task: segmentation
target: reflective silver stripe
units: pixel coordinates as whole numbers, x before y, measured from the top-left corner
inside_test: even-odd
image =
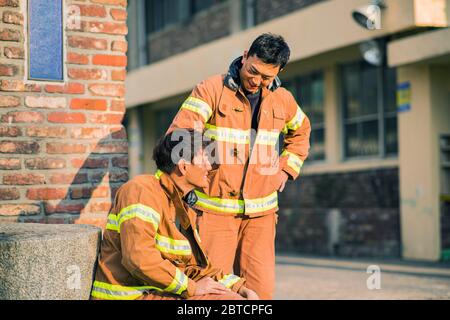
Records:
[[[153,209],[149,207],[139,204],[136,205],[133,205],[122,209],[118,216],[118,221],[119,227],[125,221],[136,216],[144,220],[153,224],[157,231],[160,221],[160,215]]]
[[[285,129],[282,131],[287,132],[287,130],[297,130],[302,124],[305,118],[305,115],[300,106],[297,106],[297,110],[295,116],[287,123]]]
[[[198,197],[198,200],[196,204],[200,207],[208,209],[215,211],[233,214],[248,213],[255,213],[262,212],[270,210],[274,208],[278,205],[278,200],[277,191],[263,198],[251,199],[238,200],[232,199],[224,199],[208,197],[207,195],[198,191],[195,191]]]
[[[227,274],[229,275],[225,275],[219,282],[226,286],[228,288],[230,288],[241,279],[241,278],[233,274]]]
[[[292,168],[297,174],[299,174],[303,165],[304,162],[295,154],[286,150],[284,152],[283,150],[282,156],[288,156],[288,160],[287,162],[288,166]]]
[[[157,248],[161,251],[173,254],[185,255],[189,255],[192,254],[191,250],[191,246],[187,240],[177,240],[162,236],[163,235],[157,234],[156,235],[155,239]]]
[[[176,294],[180,294],[187,289],[188,285],[188,279],[186,275],[177,268],[176,269],[176,273],[174,278],[172,282],[164,291],[169,292]]]
[[[93,287],[96,292],[100,292],[108,295],[120,297],[125,297],[130,296],[141,295],[146,291],[144,290],[124,291],[115,291],[107,289],[97,287]]]
[[[204,118],[205,122],[208,121],[212,114],[212,110],[210,106],[204,101],[198,98],[192,97],[187,98],[183,104],[182,103],[181,109],[184,109],[189,110],[195,112],[199,114]]]
[[[224,142],[227,142],[241,144],[249,144],[251,131],[249,130],[244,130],[232,128],[222,127],[218,127],[210,124],[206,124],[205,126],[207,130],[205,131],[204,135],[212,140]]]
[[[281,132],[279,132],[275,130],[269,131],[271,130],[258,130],[258,131],[255,142],[257,144],[261,144],[266,145],[275,146],[278,141],[280,133]]]

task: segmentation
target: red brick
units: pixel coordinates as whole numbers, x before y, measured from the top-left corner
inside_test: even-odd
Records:
[[[86,119],[85,114],[81,113],[76,113],[58,112],[54,112],[49,114],[48,115],[48,120],[49,122],[58,123],[77,123],[81,124],[86,122]]]
[[[121,124],[122,121],[124,116],[123,114],[92,114],[90,115],[89,116],[89,121],[90,123],[103,124]]]
[[[89,56],[72,52],[69,52],[67,55],[67,63],[72,64],[79,64],[84,65],[89,63]]]
[[[79,80],[107,80],[107,71],[102,69],[85,69],[69,68],[68,70],[68,74],[69,78]]]
[[[95,202],[91,204],[90,203],[89,210],[91,212],[109,212],[109,211],[111,208],[111,202]]]
[[[113,41],[111,46],[111,50],[117,52],[121,52],[126,53],[128,48],[128,44],[127,41],[123,41],[117,40],[118,41]]]
[[[127,172],[110,172],[108,177],[108,181],[111,182],[124,182],[128,181],[129,177]],[[103,173],[96,173],[91,176],[90,180],[95,182],[99,182],[103,180]]]
[[[112,158],[112,163],[113,167],[126,168],[128,168],[128,157],[126,156],[122,157],[116,157]]]
[[[96,5],[83,5],[79,4],[81,5],[77,5],[80,9],[81,16],[94,17],[106,17],[107,15],[106,9],[104,6]]]
[[[0,7],[19,7],[20,3],[18,2],[21,0],[0,0]]]
[[[74,223],[77,224],[86,224],[96,226],[103,229],[104,230],[106,226],[107,221],[107,217],[104,217],[100,218],[96,216],[93,218],[89,215],[83,214],[85,215],[81,215],[78,219],[76,219]]]
[[[25,92],[23,91],[30,92],[39,92],[41,91],[41,87],[39,85],[35,84],[27,84],[23,82],[25,81],[19,80],[1,80],[0,83],[0,91],[21,92]]]
[[[101,139],[108,135],[108,132],[106,131],[102,128],[72,128],[70,134],[71,138],[76,139]]]
[[[11,29],[0,29],[0,41],[10,41],[19,42],[21,39],[21,35],[20,31]]]
[[[52,142],[54,143],[47,143],[46,146],[46,150],[48,154],[82,154],[86,152],[86,146],[81,144]]]
[[[24,59],[24,52],[23,48],[17,47],[5,47],[4,50],[4,54],[7,58],[12,59]]]
[[[18,67],[14,65],[12,65],[0,64],[0,76],[12,77],[18,74]]]
[[[96,3],[106,5],[112,5],[126,7],[127,5],[127,0],[91,0],[92,3]]]
[[[0,170],[20,170],[21,168],[21,162],[19,158],[0,158]]]
[[[107,50],[107,47],[108,43],[106,39],[101,39],[92,37],[74,36],[69,36],[68,39],[69,46],[73,48],[85,49],[94,50]]]
[[[42,138],[46,137],[51,138],[62,138],[66,137],[67,133],[67,129],[66,128],[58,127],[31,127],[27,128],[27,135],[31,137],[37,137]]]
[[[7,24],[23,25],[23,21],[24,21],[22,13],[9,11],[4,11],[3,14],[3,22]]]
[[[44,90],[48,93],[73,94],[84,94],[85,92],[85,88],[83,84],[79,83],[72,82],[65,85],[46,85]]]
[[[88,169],[104,168],[108,168],[109,162],[109,160],[105,158],[86,158],[88,159],[82,158],[84,159],[72,159],[71,162],[73,167],[79,169],[79,168]]]
[[[118,129],[114,128],[114,131],[111,132],[111,137],[114,139],[126,139],[127,137],[127,133],[125,129],[126,128],[122,128]]]
[[[97,55],[94,55],[93,58],[92,63],[95,65],[114,66],[121,67],[125,67],[127,64],[127,56],[123,55],[106,55],[101,54]]]
[[[79,184],[86,183],[88,182],[88,178],[87,173],[55,173],[50,176],[49,180],[51,184]]]
[[[83,199],[98,198],[104,198],[108,197],[109,193],[109,187],[101,186],[96,188],[92,187],[72,188],[71,191],[71,199],[78,199],[85,198]]]
[[[122,84],[90,84],[88,88],[92,94],[99,96],[121,97],[124,97],[125,93],[125,86]]]
[[[0,200],[16,200],[20,198],[20,193],[18,189],[16,188],[0,188]]]
[[[40,214],[41,210],[40,206],[35,204],[0,204],[0,216],[21,216],[36,215]]]
[[[126,70],[112,70],[111,73],[111,80],[114,81],[125,81],[126,77]]]
[[[114,100],[112,101],[111,102],[110,111],[125,112],[126,109],[125,102],[124,100]]]
[[[72,109],[94,110],[101,111],[106,111],[107,109],[107,101],[103,99],[72,99],[70,107]]]
[[[113,19],[119,21],[126,21],[127,17],[127,12],[126,10],[118,9],[111,9],[110,13]]]
[[[64,188],[31,188],[27,190],[26,197],[31,200],[53,200],[64,199],[66,195],[68,189]]]
[[[14,174],[9,174],[4,176],[3,179],[3,184],[8,185],[32,185],[43,184],[45,183],[45,179],[44,175],[40,174],[26,173],[16,173]]]
[[[29,111],[18,111],[14,112],[10,112],[2,116],[2,122],[7,123],[40,123],[44,121],[44,117],[42,113]]]
[[[90,147],[92,148],[92,153],[128,153],[128,143],[126,142],[108,142],[104,143],[94,144]]]
[[[15,141],[7,141],[4,140],[0,141],[0,153],[5,153],[26,154],[35,154],[39,152],[40,148],[39,144],[37,142]]]
[[[5,126],[0,126],[0,137],[17,137],[22,135],[21,129],[19,127]]]
[[[0,96],[0,108],[9,108],[18,107],[20,104],[20,99],[19,97],[11,96]]]
[[[83,204],[85,203],[74,203],[71,201],[67,201],[67,203],[59,203],[57,204],[45,203],[45,212],[46,214],[65,213],[72,213],[76,214],[83,210],[85,205]]]
[[[64,97],[60,97],[38,96],[27,96],[25,99],[25,105],[30,108],[39,108],[52,109],[65,108],[67,103],[66,98]]]
[[[116,35],[125,35],[128,33],[128,29],[126,24],[124,23],[106,22],[90,21],[83,21],[81,24],[81,29],[75,29],[81,31],[94,33],[98,33]]]
[[[33,159],[29,159],[25,160],[25,165],[27,169],[36,170],[41,170],[58,169],[62,169],[66,167],[66,161],[65,159],[57,158],[31,158]]]

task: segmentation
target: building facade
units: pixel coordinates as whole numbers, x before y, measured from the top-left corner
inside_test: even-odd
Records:
[[[450,28],[450,0],[385,0],[385,7],[377,11],[365,0],[236,0],[184,1],[180,0],[150,1],[131,0],[128,7],[129,21],[129,72],[126,83],[126,122],[130,146],[130,175],[155,171],[151,152],[157,138],[165,132],[177,111],[196,83],[214,74],[226,72],[231,61],[243,53],[260,33],[269,32],[283,35],[291,47],[291,60],[280,75],[284,87],[291,91],[312,122],[311,151],[299,179],[289,183],[279,197],[280,215],[277,231],[277,249],[304,253],[349,256],[396,257],[435,261],[447,258],[450,247]],[[351,12],[363,9],[376,16],[374,24],[358,25]]]
[[[91,0],[87,1],[57,0],[0,0],[0,222],[86,223],[104,226],[114,192],[128,177],[128,147],[126,133],[121,123],[125,112],[124,102],[126,65],[127,0]]]

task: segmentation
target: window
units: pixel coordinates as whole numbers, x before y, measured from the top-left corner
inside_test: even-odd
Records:
[[[256,17],[257,17],[256,12],[257,8],[256,4],[256,0],[243,0],[241,4],[242,4],[242,13],[243,29],[247,29],[253,27],[257,24]]]
[[[384,67],[377,67],[364,62],[358,62],[343,66],[342,71],[343,97],[344,155],[346,158],[379,156],[394,155],[398,153],[397,128],[396,103],[396,76],[395,69]]]
[[[158,139],[163,135],[164,135],[173,121],[179,109],[179,107],[173,107],[169,108],[165,108],[160,110],[155,111],[156,137],[156,139]]]
[[[29,44],[28,53],[28,78],[32,80],[64,81],[63,64],[63,13],[62,0],[34,0],[28,2],[28,40]]]
[[[310,140],[311,146],[310,153],[308,157],[309,161],[325,160],[325,136],[324,113],[324,81],[322,72],[317,72],[309,75],[301,76],[285,83],[284,87],[290,91],[296,99],[302,109],[309,118],[311,122],[311,136]]]
[[[224,2],[226,0],[163,0],[165,1],[157,0],[145,0],[146,7],[147,25],[147,34],[161,30],[170,25],[182,22],[194,15],[218,3]]]

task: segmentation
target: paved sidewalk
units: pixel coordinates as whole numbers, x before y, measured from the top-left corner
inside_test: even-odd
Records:
[[[401,260],[321,258],[306,256],[278,255],[276,269],[276,286],[275,299],[362,299],[366,300],[371,299],[450,299],[450,264],[418,262],[410,262]],[[367,279],[373,275],[367,272],[367,268],[372,265],[380,267],[380,289],[368,290],[367,285]]]

